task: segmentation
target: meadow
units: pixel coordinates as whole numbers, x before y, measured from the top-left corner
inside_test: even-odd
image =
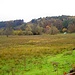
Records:
[[[63,75],[64,72],[69,72],[70,69],[75,66],[75,57],[74,59],[75,55],[75,34],[59,34],[57,35],[36,35],[32,36],[34,35],[26,36],[28,35],[24,36],[10,36],[8,37],[4,36],[0,36],[0,75]]]

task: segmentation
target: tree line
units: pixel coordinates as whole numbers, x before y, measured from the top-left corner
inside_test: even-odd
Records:
[[[9,35],[13,34],[11,35],[34,35],[49,34],[54,35],[54,34],[66,32],[69,33],[74,33],[75,31],[75,16],[71,16],[61,15],[63,16],[58,16],[46,17],[35,19],[33,19],[29,22],[25,23],[24,20],[18,20],[10,21],[0,22],[0,34],[4,35],[3,34]]]

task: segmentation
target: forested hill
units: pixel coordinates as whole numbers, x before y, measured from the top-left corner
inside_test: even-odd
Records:
[[[18,34],[23,35],[21,34],[26,35],[39,35],[44,33],[47,34],[56,34],[60,32],[64,32],[73,33],[75,32],[75,16],[71,16],[61,15],[63,16],[58,16],[46,17],[35,19],[33,19],[29,22],[25,23],[24,20],[18,20],[10,21],[6,21],[0,22],[0,28],[1,32],[0,30],[1,34],[5,34],[4,32],[2,33],[2,31],[7,30],[8,30],[9,33],[9,30],[13,30],[15,33],[14,34]],[[10,33],[12,34],[14,33]]]
[[[0,24],[0,28],[6,27],[8,22],[10,22],[10,25],[14,25],[12,26],[15,27],[23,24],[24,22],[24,20],[13,20],[9,21],[1,21]]]

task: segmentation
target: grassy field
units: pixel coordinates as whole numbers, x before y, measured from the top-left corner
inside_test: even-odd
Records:
[[[27,36],[9,36],[8,38],[5,36],[0,36],[0,75],[63,75],[64,72],[68,72],[71,68],[75,66],[75,57],[74,59],[75,55],[75,34],[69,34],[63,35],[65,34],[61,34],[57,35],[43,35]]]

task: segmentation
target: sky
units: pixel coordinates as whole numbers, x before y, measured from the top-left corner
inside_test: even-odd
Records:
[[[53,16],[57,16],[66,15],[75,16],[75,0],[0,0],[0,21],[6,21],[11,20],[24,19],[25,22],[27,22],[33,19],[36,19],[42,17]]]

